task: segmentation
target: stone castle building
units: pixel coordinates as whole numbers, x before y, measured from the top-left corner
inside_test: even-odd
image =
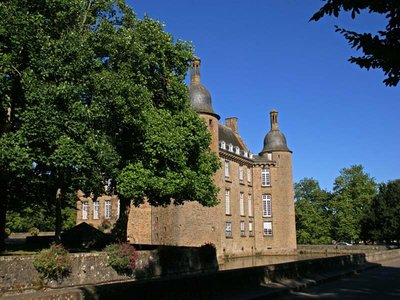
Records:
[[[207,125],[212,137],[210,148],[218,154],[222,166],[215,175],[215,183],[219,188],[219,204],[214,207],[204,207],[196,202],[188,202],[181,206],[155,207],[145,204],[138,208],[131,208],[128,225],[128,237],[131,243],[138,244],[199,246],[209,243],[216,245],[218,256],[245,256],[259,254],[286,254],[294,252],[296,248],[296,240],[291,151],[288,148],[285,136],[278,128],[278,112],[274,110],[270,114],[271,129],[265,136],[263,148],[259,154],[252,154],[245,144],[238,132],[238,119],[234,117],[225,119],[225,126],[219,123],[220,116],[213,110],[210,92],[200,83],[200,59],[194,59],[191,68],[191,83],[189,87],[189,93],[192,106]],[[103,196],[94,201],[81,197],[78,206],[77,224],[84,221],[98,227],[105,219],[113,223],[118,217],[118,198],[110,196]]]

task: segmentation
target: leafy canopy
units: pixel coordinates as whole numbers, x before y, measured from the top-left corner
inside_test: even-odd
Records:
[[[110,191],[118,195],[122,202],[121,209],[126,209],[132,199],[137,206],[147,197],[152,205],[168,205],[173,198],[176,205],[193,199],[204,205],[215,205],[217,190],[213,182],[213,175],[219,166],[217,157],[209,149],[210,137],[205,125],[190,107],[187,88],[183,81],[192,57],[192,47],[188,43],[174,40],[172,36],[164,31],[162,24],[146,17],[141,21],[122,0],[50,0],[42,1],[12,0],[0,2],[0,73],[0,106],[1,187],[6,186],[4,201],[10,203],[12,196],[9,192],[19,182],[18,177],[24,175],[26,186],[38,193],[30,193],[32,202],[42,205],[42,198],[53,199],[58,195],[65,201],[67,194],[80,189],[87,193],[102,194],[105,179],[110,183]],[[0,218],[0,232],[4,228],[5,220]],[[12,198],[18,203],[23,198]]]
[[[337,32],[339,32],[345,37],[352,48],[361,49],[364,55],[359,57],[350,57],[349,61],[358,65],[359,67],[368,69],[382,69],[386,77],[383,82],[388,86],[395,86],[399,83],[400,77],[400,2],[397,0],[366,0],[362,1],[356,0],[324,0],[325,3],[320,10],[313,15],[310,20],[317,21],[326,15],[338,17],[341,11],[350,12],[353,19],[363,11],[367,10],[370,13],[382,14],[387,20],[387,24],[384,30],[378,31],[377,34],[367,33],[359,33],[335,26]]]
[[[331,227],[331,218],[328,200],[329,202],[330,194],[326,191],[321,189],[317,180],[310,178],[304,178],[294,185],[295,199],[296,224],[297,242],[301,244],[330,244],[332,240],[330,235]]]

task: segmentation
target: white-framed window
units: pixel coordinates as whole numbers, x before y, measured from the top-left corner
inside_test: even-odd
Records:
[[[111,217],[111,200],[105,200],[105,213],[104,215],[106,219],[110,219]]]
[[[271,236],[272,234],[272,222],[270,221],[264,221],[263,224],[263,232],[265,236]]]
[[[263,168],[262,171],[262,186],[269,186],[271,185],[270,174],[270,169],[268,168]]]
[[[243,166],[240,165],[239,168],[239,179],[242,183],[243,179]]]
[[[233,146],[234,145],[230,144],[227,146],[229,147],[229,151],[232,152],[233,152]]]
[[[239,197],[240,195],[239,203],[240,201],[240,215],[243,216],[245,215],[244,202],[244,195],[241,191]]]
[[[226,149],[226,145],[225,141],[221,141],[220,145],[222,149],[226,150],[224,149]]]
[[[227,160],[225,160],[224,167],[224,171],[225,177],[229,177],[230,170],[229,161]]]
[[[272,208],[271,199],[271,195],[267,194],[263,194],[262,197],[263,216],[264,217],[271,217],[272,215]]]
[[[237,145],[235,148],[235,153],[238,155],[240,155],[240,149]]]
[[[100,205],[98,200],[94,201],[93,202],[93,219],[99,219]]]
[[[232,236],[232,229],[231,222],[226,222],[225,225],[225,230],[226,236],[227,238],[231,238]]]
[[[251,183],[252,176],[251,173],[251,168],[247,168],[247,179],[248,183]]]
[[[253,225],[252,221],[249,221],[248,225],[249,235],[249,236],[253,236]]]
[[[248,196],[248,216],[253,216],[252,200],[252,196],[250,193]]]
[[[226,189],[225,192],[225,201],[226,215],[230,215],[230,190]]]
[[[270,153],[267,153],[267,158],[268,160],[272,160],[272,153],[268,152]]]
[[[246,157],[248,157],[248,151],[244,151],[243,155]]]
[[[83,201],[82,204],[82,219],[88,219],[89,204],[88,201]]]
[[[240,232],[242,237],[246,236],[245,235],[245,223],[244,221],[240,221]]]

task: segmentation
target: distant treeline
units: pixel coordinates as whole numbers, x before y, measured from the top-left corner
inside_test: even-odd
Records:
[[[400,239],[400,179],[378,184],[375,179],[365,172],[362,165],[355,165],[340,170],[340,175],[335,179],[332,192],[321,189],[318,181],[312,178],[304,178],[295,184],[295,199],[297,239],[298,244],[328,244],[339,241],[356,243],[361,241],[367,243],[398,243]]]

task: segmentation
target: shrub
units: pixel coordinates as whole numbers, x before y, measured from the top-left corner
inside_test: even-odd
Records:
[[[119,273],[126,274],[132,274],[135,268],[138,255],[134,247],[128,243],[117,243],[109,245],[104,249],[107,253],[108,257],[108,262],[111,267]]]
[[[32,236],[38,236],[39,232],[40,232],[38,228],[34,227],[33,227],[29,229],[29,234]]]
[[[61,245],[52,244],[49,249],[45,249],[39,252],[36,256],[32,264],[39,273],[42,278],[53,279],[59,281],[64,277],[68,276],[71,271],[71,263],[68,251]]]
[[[103,232],[105,232],[109,231],[112,227],[112,225],[110,221],[108,220],[104,220],[102,221],[100,226],[98,226],[98,229]]]
[[[5,233],[5,237],[9,237],[11,234],[11,230],[9,228],[5,228],[4,233]]]

